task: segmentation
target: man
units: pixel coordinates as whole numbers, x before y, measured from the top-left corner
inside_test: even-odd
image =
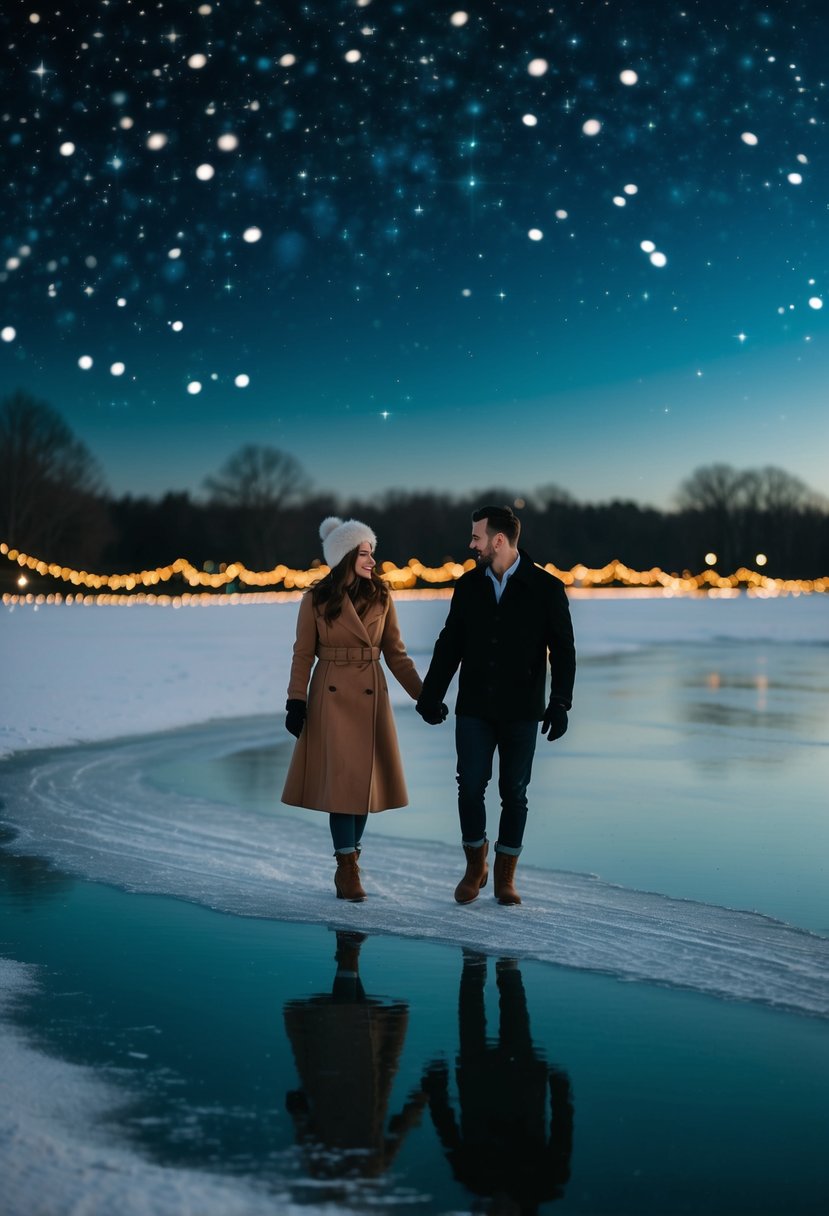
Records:
[[[486,506],[474,512],[470,547],[476,554],[477,568],[466,573],[455,586],[447,621],[437,640],[417,708],[426,722],[439,725],[449,712],[441,702],[456,670],[460,667],[456,728],[458,803],[466,871],[455,891],[456,902],[472,903],[488,880],[485,796],[496,748],[499,756],[499,790],[502,808],[495,850],[494,895],[501,905],[521,904],[513,879],[522,848],[527,811],[527,792],[539,727],[550,742],[561,737],[567,729],[576,664],[568,600],[562,582],[535,565],[518,544],[521,523],[509,507]],[[544,702],[548,651],[551,680],[550,698]]]

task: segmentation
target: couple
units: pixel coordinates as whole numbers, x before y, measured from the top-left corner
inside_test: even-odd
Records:
[[[413,700],[424,721],[439,726],[449,714],[443,699],[454,674],[460,667],[456,725],[458,804],[466,870],[454,893],[461,905],[474,901],[488,880],[485,796],[496,748],[499,754],[501,811],[494,867],[494,896],[501,905],[521,904],[514,880],[527,814],[526,796],[539,727],[551,742],[566,732],[575,672],[575,654],[568,602],[562,582],[538,567],[518,545],[520,522],[509,507],[486,506],[474,512],[470,548],[476,555],[478,568],[465,573],[455,587],[446,624],[438,637],[426,679],[422,683],[401,639],[395,607],[388,588],[375,572],[376,534],[363,522],[330,517],[319,527],[328,572],[301,600],[288,692],[286,729],[298,739],[281,798],[287,804],[328,812],[337,865],[335,887],[338,898],[359,902],[365,898],[359,871],[360,842],[368,813],[406,805],[408,800],[385,677],[379,665],[380,656]],[[544,707],[548,651],[552,690]]]

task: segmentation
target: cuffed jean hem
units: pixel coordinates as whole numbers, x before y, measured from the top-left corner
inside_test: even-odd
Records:
[[[512,856],[519,856],[523,849],[523,845],[516,847],[507,846],[496,842],[494,852]]]
[[[468,847],[477,848],[481,846],[486,843],[486,836],[480,839],[475,841],[470,841],[462,839],[463,846]]]

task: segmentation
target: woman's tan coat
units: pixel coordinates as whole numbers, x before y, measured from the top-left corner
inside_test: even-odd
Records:
[[[301,601],[287,698],[307,701],[307,718],[293,753],[282,796],[286,804],[333,813],[364,814],[407,805],[408,798],[385,675],[379,663],[380,653],[396,678],[413,699],[419,698],[422,682],[401,640],[395,607],[390,595],[385,604],[371,604],[362,620],[347,595],[340,616],[329,624],[315,608],[309,592]],[[321,647],[327,656],[329,647],[339,648],[338,657],[318,657]]]

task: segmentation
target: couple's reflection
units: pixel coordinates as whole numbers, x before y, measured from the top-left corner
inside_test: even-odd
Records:
[[[397,1114],[387,1119],[387,1111],[408,1025],[407,1002],[366,996],[359,974],[359,954],[364,934],[337,932],[337,968],[331,993],[286,1004],[285,1022],[302,1088],[288,1094],[287,1103],[310,1175],[316,1178],[377,1177],[389,1166],[426,1105],[456,1180],[481,1200],[481,1211],[529,1216],[543,1203],[562,1197],[569,1175],[573,1133],[573,1109],[568,1074],[551,1065],[533,1044],[523,980],[515,959],[499,959],[495,967],[499,1001],[498,1038],[487,1037],[485,1000],[487,957],[464,949],[459,998],[459,1047],[454,1075],[457,1104],[453,1098],[449,1066],[439,1055],[429,1064]]]
[[[419,1087],[387,1124],[387,1108],[407,1029],[409,1006],[405,1001],[366,996],[359,974],[359,953],[365,934],[337,931],[336,970],[331,993],[286,1003],[285,1022],[302,1088],[287,1095],[287,1108],[293,1119],[297,1140],[304,1148],[309,1172],[315,1178],[375,1177],[385,1171],[395,1157],[409,1128],[417,1121],[426,1099]]]
[[[561,1198],[569,1177],[573,1135],[573,1106],[569,1078],[563,1070],[550,1065],[532,1041],[525,991],[517,960],[503,957],[496,962],[496,979],[499,997],[499,1030],[497,1039],[487,1037],[485,998],[487,956],[465,949],[459,999],[460,1046],[456,1061],[457,1114],[450,1093],[448,1065],[440,1058],[428,1066],[423,1080],[432,1119],[455,1176],[470,1192],[489,1201],[483,1205],[484,1212],[531,1216],[541,1203]]]

